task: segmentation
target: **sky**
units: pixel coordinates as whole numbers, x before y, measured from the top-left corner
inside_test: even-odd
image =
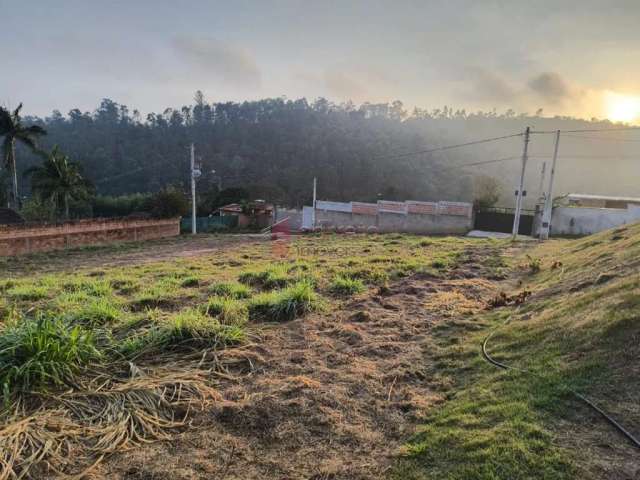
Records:
[[[146,113],[192,103],[194,92],[200,88],[208,101],[241,101],[268,97],[309,98],[325,97],[333,101],[387,102],[399,99],[408,107],[440,108],[445,105],[470,111],[498,109],[532,113],[542,108],[545,115],[609,118],[636,123],[640,120],[640,1],[544,0],[352,1],[236,0],[232,1],[176,0],[29,0],[0,0],[0,105],[13,106],[24,101],[24,114],[48,115],[55,108],[66,114],[72,107],[91,112],[105,96]]]

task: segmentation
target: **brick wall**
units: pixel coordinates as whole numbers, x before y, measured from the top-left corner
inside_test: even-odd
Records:
[[[135,220],[119,219],[97,220],[85,220],[57,225],[24,225],[0,226],[0,256],[10,256],[63,249],[89,245],[106,244],[117,242],[147,240],[180,235],[180,218],[168,219]]]

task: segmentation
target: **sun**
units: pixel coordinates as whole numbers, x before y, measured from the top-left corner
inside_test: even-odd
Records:
[[[607,110],[607,116],[611,121],[629,123],[634,121],[640,119],[640,97],[625,95],[611,92],[607,96],[606,100]]]

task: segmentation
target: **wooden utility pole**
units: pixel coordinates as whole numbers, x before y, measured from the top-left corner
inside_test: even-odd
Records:
[[[530,127],[526,127],[524,134],[524,144],[522,158],[522,162],[520,178],[518,189],[516,193],[517,197],[516,201],[516,205],[512,235],[512,239],[516,239],[519,229],[523,199],[524,181],[525,177],[526,165],[528,158],[528,148],[530,133]]]

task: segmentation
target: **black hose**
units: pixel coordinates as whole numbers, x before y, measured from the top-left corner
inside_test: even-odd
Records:
[[[569,388],[568,391],[574,395],[574,396],[588,405],[592,409],[598,413],[609,423],[627,438],[635,447],[640,448],[640,441],[614,419],[590,400],[574,390]],[[543,378],[535,373],[528,370],[517,368],[500,362],[491,357],[487,351],[487,346],[488,342],[497,330],[497,327],[486,337],[482,345],[482,350],[483,356],[488,362],[497,367],[506,370],[512,370],[531,375]],[[509,317],[505,323],[501,326],[506,325],[512,317]]]

